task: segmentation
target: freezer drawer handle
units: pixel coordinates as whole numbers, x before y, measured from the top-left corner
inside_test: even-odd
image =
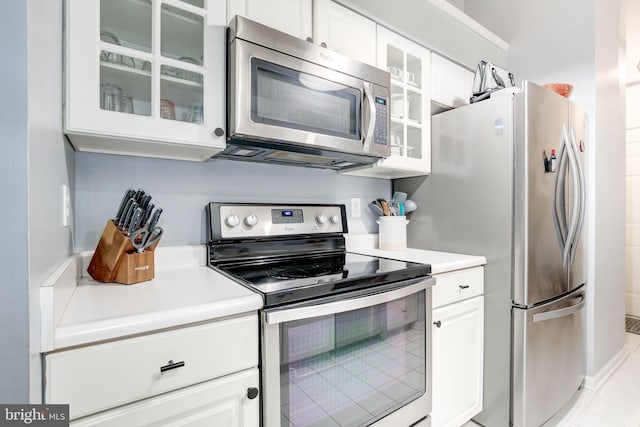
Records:
[[[160,367],[160,371],[161,373],[167,371],[179,368],[185,366],[185,361],[175,362],[173,360],[169,360],[168,364]]]
[[[575,305],[557,310],[536,314],[533,317],[534,323],[554,319],[571,315],[580,311],[584,307],[585,303],[585,296],[581,294],[579,303]]]

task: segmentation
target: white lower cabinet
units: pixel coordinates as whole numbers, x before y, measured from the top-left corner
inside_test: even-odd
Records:
[[[257,426],[259,401],[255,395],[259,386],[257,370],[258,362],[258,315],[254,313],[155,333],[49,353],[45,355],[45,403],[70,404],[70,419],[84,425],[161,425],[163,420],[170,420],[180,425],[192,425],[205,420],[221,420],[207,425],[244,425]],[[152,416],[158,416],[157,422],[140,422]]]
[[[481,295],[459,300],[461,294],[467,290],[482,291],[482,275],[479,276],[480,283],[468,281],[472,278],[478,278],[478,272],[483,272],[483,267],[442,274],[444,280],[440,280],[438,275],[434,275],[436,282],[434,290],[438,289],[450,291],[452,287],[455,292],[448,292],[449,299],[440,300],[437,307],[434,296],[433,325],[433,402],[432,427],[460,427],[482,410],[483,382],[484,297]]]
[[[74,421],[70,424],[75,427],[95,426],[108,427],[135,426],[151,425],[156,426],[214,426],[237,427],[259,425],[259,398],[256,393],[259,376],[258,369],[254,368],[246,371],[169,393]]]

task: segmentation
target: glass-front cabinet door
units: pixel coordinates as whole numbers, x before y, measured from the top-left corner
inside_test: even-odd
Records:
[[[431,161],[430,154],[430,128],[431,54],[429,50],[385,28],[377,26],[377,65],[390,73],[391,96],[390,105],[391,116],[390,121],[390,136],[391,156],[377,163],[373,168],[346,173],[390,179],[430,174]]]
[[[226,17],[225,1],[216,0],[67,0],[65,33],[65,130],[74,146],[80,150],[195,160],[205,160],[225,147],[225,93],[224,78],[225,50],[224,25]]]

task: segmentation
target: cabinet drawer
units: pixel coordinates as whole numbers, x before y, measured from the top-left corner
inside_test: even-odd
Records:
[[[256,314],[178,329],[55,353],[46,356],[46,403],[70,404],[70,419],[75,418],[175,389],[257,366],[258,362],[258,319]]]
[[[483,294],[484,276],[484,267],[477,267],[468,269],[434,275],[436,279],[436,284],[433,288],[433,307],[435,308]]]
[[[259,384],[259,375],[257,367],[246,371],[171,392],[80,419],[71,423],[73,427],[103,427],[175,425],[186,426],[202,426],[247,427],[259,425],[259,400],[258,395],[252,399],[247,396],[249,388],[257,388]]]

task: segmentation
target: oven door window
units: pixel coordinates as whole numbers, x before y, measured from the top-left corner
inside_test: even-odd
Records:
[[[382,304],[340,313],[281,323],[279,328],[280,340],[280,392],[281,426],[329,425],[334,426],[353,426],[368,425],[421,396],[426,393],[425,304],[425,290],[414,294]]]
[[[277,65],[252,57],[251,119],[255,122],[356,140],[361,140],[360,124],[362,95],[359,90],[315,76]]]

